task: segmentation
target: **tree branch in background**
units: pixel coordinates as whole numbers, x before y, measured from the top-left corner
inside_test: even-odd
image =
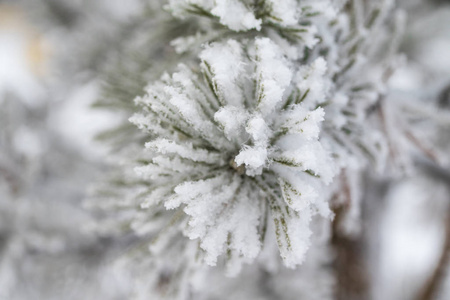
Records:
[[[355,300],[368,299],[370,287],[370,280],[366,262],[364,256],[364,242],[361,234],[355,235],[346,234],[342,229],[342,224],[351,206],[352,201],[350,189],[345,173],[341,173],[341,177],[343,189],[342,193],[345,200],[340,203],[336,203],[334,209],[335,217],[332,224],[332,236],[331,243],[336,255],[333,265],[336,277],[335,300]]]

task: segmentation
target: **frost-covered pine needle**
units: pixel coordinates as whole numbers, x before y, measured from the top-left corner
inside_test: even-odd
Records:
[[[180,64],[178,72],[164,76],[160,81],[147,87],[148,95],[135,100],[143,112],[136,115],[130,120],[141,128],[151,131],[157,137],[146,144],[146,148],[153,153],[152,162],[136,169],[144,178],[151,178],[151,188],[169,187],[162,200],[167,209],[182,209],[190,217],[185,233],[190,239],[201,239],[200,247],[206,252],[206,262],[215,266],[218,256],[228,252],[232,257],[230,265],[238,269],[241,262],[250,262],[255,259],[260,251],[266,225],[265,213],[269,213],[274,223],[279,249],[286,266],[293,267],[302,262],[309,245],[310,230],[308,226],[313,215],[318,214],[328,218],[330,213],[321,191],[331,181],[336,170],[328,152],[320,142],[319,135],[321,124],[324,118],[324,110],[320,107],[309,109],[323,101],[324,95],[319,93],[310,98],[300,97],[311,88],[303,83],[302,70],[287,60],[277,45],[267,38],[256,38],[245,51],[241,44],[234,40],[211,44],[200,53],[201,63],[199,72]],[[327,63],[319,57],[311,66],[321,65],[311,73],[323,71]],[[322,85],[320,76],[315,80],[310,80],[309,86]],[[149,199],[144,202],[159,203],[160,199]]]

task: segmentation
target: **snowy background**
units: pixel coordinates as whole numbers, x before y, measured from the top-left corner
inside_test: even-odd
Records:
[[[98,134],[119,124],[131,115],[93,106],[102,96],[104,74],[110,60],[114,60],[123,29],[143,8],[143,1],[22,0],[4,1],[0,2],[0,299],[131,299],[140,275],[125,269],[118,259],[135,240],[133,236],[117,234],[108,230],[100,233],[93,229],[103,216],[86,203],[96,182],[100,182],[111,170],[112,154],[117,146],[98,140]],[[364,219],[369,242],[367,253],[373,282],[371,292],[373,299],[413,299],[421,286],[436,269],[446,238],[445,220],[449,217],[450,184],[450,161],[442,161],[448,168],[441,173],[433,169],[428,172],[411,172],[408,176],[376,182],[367,196],[376,204],[364,210],[371,215]],[[440,103],[441,110],[450,110],[450,1],[401,0],[399,4],[408,15],[400,50],[404,55],[404,62],[395,72],[390,82],[390,96],[406,102],[411,98]],[[264,281],[255,283],[248,269],[241,279],[224,279],[219,275],[210,279],[215,287],[210,294],[211,299],[253,299],[282,299],[283,286],[298,285],[298,299],[313,299],[301,294],[301,285],[310,285],[306,290],[319,281],[328,279],[312,272],[309,282],[284,273],[269,283],[279,293],[276,297],[265,291]],[[437,140],[450,154],[450,120],[438,110],[423,109],[423,114],[434,114],[446,127],[439,132],[432,126],[426,131],[428,136]],[[446,280],[439,294],[442,300],[450,298],[450,280]],[[259,288],[259,292],[245,290],[245,283]],[[316,299],[330,299],[326,293]],[[146,299],[159,299],[149,294]],[[232,292],[226,286],[235,286]]]

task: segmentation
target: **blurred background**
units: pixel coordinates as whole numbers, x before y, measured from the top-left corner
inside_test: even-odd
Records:
[[[98,134],[120,124],[130,116],[132,108],[106,109],[102,102],[109,84],[114,83],[111,73],[111,64],[121,62],[121,57],[134,54],[132,45],[146,45],[140,35],[128,38],[136,27],[152,26],[141,19],[151,18],[142,13],[151,1],[135,0],[0,0],[0,299],[131,299],[135,279],[112,262],[126,249],[129,238],[93,231],[92,227],[101,216],[86,208],[85,202],[94,182],[100,181],[111,168],[109,154],[117,145],[99,141]],[[450,168],[438,168],[426,161],[419,162],[421,172],[413,172],[406,178],[379,180],[367,190],[368,207],[364,208],[367,246],[366,252],[372,283],[372,299],[450,299],[450,285],[448,259],[442,252],[450,254],[450,224],[449,219],[450,190]],[[390,96],[407,102],[412,98],[437,103],[441,110],[450,110],[450,0],[400,0],[399,5],[408,15],[401,47],[405,60],[390,82]],[[430,126],[428,139],[432,139],[450,152],[449,119],[441,118],[444,130]],[[440,285],[434,298],[417,298],[429,281]],[[127,83],[141,89],[153,75],[148,74]],[[132,105],[133,95],[122,95]],[[420,107],[425,115],[437,113]],[[436,279],[436,272],[445,274]],[[440,165],[450,166],[447,160]]]

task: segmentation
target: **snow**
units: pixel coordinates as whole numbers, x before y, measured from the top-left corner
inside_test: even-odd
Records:
[[[238,222],[241,213],[237,210],[247,198],[257,201],[268,201],[277,232],[278,245],[285,265],[292,268],[302,263],[309,245],[310,230],[309,226],[313,216],[318,213],[326,218],[330,216],[330,211],[319,190],[330,183],[337,169],[319,139],[321,128],[325,115],[324,108],[316,107],[325,97],[323,77],[326,71],[326,62],[320,57],[310,64],[294,70],[278,45],[267,38],[256,38],[248,49],[243,49],[240,43],[232,39],[222,43],[217,42],[206,46],[200,54],[202,72],[205,76],[207,88],[192,70],[181,64],[173,75],[165,74],[160,81],[147,87],[148,95],[136,99],[136,103],[157,113],[138,113],[131,120],[143,129],[150,129],[163,122],[173,122],[190,135],[182,139],[171,133],[170,127],[159,131],[163,134],[145,145],[157,155],[150,164],[135,169],[144,178],[153,180],[154,184],[176,185],[172,196],[165,197],[165,207],[172,210],[181,206],[190,219],[184,232],[190,239],[200,239],[200,246],[205,252],[205,263],[215,265],[219,256],[231,250],[228,274],[237,275],[243,263],[249,263],[255,258],[261,247],[256,229],[261,221],[260,204],[254,204],[252,217]],[[288,91],[292,91],[296,84],[311,92],[302,103],[283,107],[287,100]],[[185,159],[203,164],[194,170],[190,164],[182,166]],[[271,171],[275,171],[270,176],[273,186],[261,180]],[[201,178],[212,177],[195,181],[187,180],[192,173]],[[151,204],[160,201],[148,199],[141,205],[146,208]],[[256,180],[257,190],[252,190],[251,180]],[[211,150],[208,144],[223,151]],[[272,141],[277,132],[280,137]],[[172,178],[171,184],[164,178]],[[253,88],[243,87],[253,84]],[[244,173],[244,180],[239,176]],[[263,194],[259,195],[258,188]]]
[[[211,11],[212,14],[219,17],[221,23],[227,26],[232,30],[237,31],[253,29],[260,30],[262,21],[255,18],[254,14],[248,9],[245,6],[241,1],[237,0],[215,0],[215,7]]]
[[[211,68],[217,88],[216,92],[219,96],[219,101],[224,105],[230,105],[238,107],[242,107],[243,103],[243,96],[239,86],[238,77],[243,68],[242,57],[242,51],[241,46],[236,40],[228,40],[225,45],[220,43],[214,43],[206,47],[206,49],[201,52],[200,57],[202,61],[202,68],[207,69]]]
[[[263,116],[266,116],[273,111],[283,98],[285,90],[289,85],[291,81],[292,73],[287,62],[281,54],[280,48],[267,38],[256,39],[256,59],[258,62],[255,77],[258,83],[257,97],[258,101],[258,107]]]
[[[242,133],[242,128],[244,124],[248,117],[248,112],[241,108],[236,107],[229,105],[222,107],[214,114],[215,121],[219,123],[223,128],[225,134],[228,140],[238,139]]]
[[[222,162],[220,154],[216,153],[212,153],[207,151],[203,149],[196,149],[189,143],[182,144],[178,144],[174,141],[162,138],[155,139],[157,140],[145,143],[145,147],[148,149],[163,154],[176,154],[183,158],[189,159],[196,162],[203,162],[213,164]]]

